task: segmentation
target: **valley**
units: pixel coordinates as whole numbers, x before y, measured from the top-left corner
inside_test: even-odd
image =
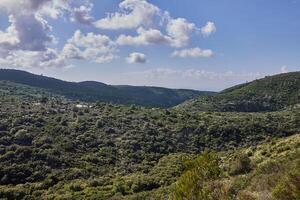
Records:
[[[7,199],[167,199],[266,199],[287,199],[285,193],[289,194],[291,200],[298,198],[299,156],[300,111],[299,102],[296,98],[300,93],[297,75],[293,87],[289,84],[289,88],[296,88],[294,95],[293,105],[289,103],[275,111],[251,112],[232,111],[228,112],[207,110],[200,112],[183,108],[190,103],[188,102],[170,109],[148,108],[136,105],[118,105],[99,101],[95,102],[74,101],[66,96],[55,94],[46,89],[2,80],[0,84],[1,103],[0,114],[0,196]],[[288,180],[292,191],[280,186]],[[204,180],[203,185],[196,187],[195,183]],[[220,98],[222,93],[207,98]],[[287,84],[278,79],[282,86]],[[285,77],[284,81],[293,82]],[[270,102],[275,102],[279,99],[275,98]],[[200,166],[209,164],[209,168]],[[262,87],[269,89],[268,85]]]

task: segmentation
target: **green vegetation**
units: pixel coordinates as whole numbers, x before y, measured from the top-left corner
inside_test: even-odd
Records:
[[[182,176],[178,180],[175,184],[173,197],[171,194],[171,199],[178,200],[187,199],[192,200],[203,199],[201,200],[212,199],[219,199],[219,195],[214,194],[214,191],[210,184],[211,182],[219,179],[221,172],[218,159],[216,154],[207,152],[204,152],[203,154],[194,160],[188,161],[186,164],[186,170]]]
[[[75,102],[47,90],[0,80],[0,199],[87,199],[120,200],[154,200],[158,199],[181,200],[205,199],[210,200],[218,199],[223,200],[299,200],[300,138],[300,107],[287,105],[287,108],[279,111],[250,113],[246,112],[192,112],[182,109],[168,109],[150,108],[102,103]]]
[[[36,75],[23,71],[4,69],[0,69],[0,80],[4,80],[33,87],[42,91],[62,96],[72,100],[78,100],[91,102],[104,101],[102,102],[121,104],[134,104],[149,107],[159,107],[163,108],[175,106],[187,100],[203,95],[211,94],[211,92],[203,92],[192,90],[179,89],[179,90],[156,87],[118,86],[107,85],[99,82],[88,81],[79,83],[62,81],[57,79],[47,77],[40,75]]]
[[[193,199],[214,200],[216,199],[221,200],[298,200],[300,197],[300,134],[287,138],[288,139],[274,140],[262,145],[255,146],[248,148],[241,149],[236,152],[232,151],[217,153],[219,154],[206,152],[197,158],[189,161],[193,167],[186,166],[186,170],[173,186],[173,191],[170,199],[177,200]],[[245,168],[237,173],[231,174],[231,168],[237,168],[237,164],[239,169]],[[252,169],[248,168],[251,161]],[[244,163],[242,168],[239,164]]]
[[[3,197],[14,199],[30,198],[37,199],[44,197],[50,199],[60,198],[65,199],[71,198],[80,199],[86,198],[101,199],[167,199],[171,192],[171,186],[184,170],[183,157],[193,157],[207,148],[218,151],[235,149],[245,146],[253,146],[269,138],[288,136],[300,132],[300,120],[299,109],[268,113],[191,113],[175,110],[149,109],[133,106],[119,106],[100,103],[94,104],[88,104],[81,102],[70,102],[59,98],[49,97],[45,100],[44,95],[37,96],[19,95],[1,95],[0,99],[1,105],[0,112],[1,116],[0,125],[0,182],[1,186],[0,193]]]
[[[264,79],[256,80],[252,82],[236,86],[225,90],[215,95],[211,96],[200,96],[199,98],[188,101],[177,107],[180,109],[192,111],[219,111],[224,112],[228,111],[237,112],[252,112],[271,111],[275,111],[283,109],[288,106],[293,106],[300,103],[300,72],[294,72],[290,73],[282,74],[266,77]]]

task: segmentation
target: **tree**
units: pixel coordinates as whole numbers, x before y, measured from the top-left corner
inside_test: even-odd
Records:
[[[209,187],[209,183],[219,178],[221,173],[221,170],[219,166],[219,160],[216,154],[212,152],[205,151],[202,155],[195,159],[186,163],[186,170],[184,173],[175,184],[173,195],[170,199],[177,200],[197,200],[199,199],[204,200],[209,199],[210,194]]]

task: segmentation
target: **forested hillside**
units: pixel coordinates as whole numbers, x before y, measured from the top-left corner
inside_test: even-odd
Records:
[[[102,102],[121,104],[134,104],[149,107],[161,107],[163,108],[175,106],[187,100],[203,95],[212,94],[212,92],[202,92],[194,90],[174,89],[170,89],[157,87],[129,86],[117,86],[107,85],[103,83],[91,81],[79,82],[69,82],[47,77],[40,75],[35,75],[24,71],[5,69],[0,69],[0,80],[4,80],[37,88],[42,89],[53,94],[60,95],[71,100],[78,100],[91,102],[104,101]]]
[[[264,141],[295,134],[300,132],[300,108],[292,108],[278,112],[264,113],[238,113],[206,112],[192,113],[181,110],[165,109],[150,109],[134,106],[124,106],[101,103],[88,104],[83,102],[74,102],[31,87],[3,82],[0,100],[1,104],[0,113],[0,197],[11,199],[146,199],[167,199],[172,193],[173,184],[186,168],[183,161],[188,158],[192,158],[206,149],[218,151],[229,151],[244,147],[254,146]]]
[[[281,110],[289,106],[300,104],[300,72],[294,72],[270,76],[251,82],[239,85],[226,89],[220,93],[193,91],[195,90],[178,90],[155,87],[131,86],[114,86],[92,81],[80,82],[79,83],[62,81],[60,80],[32,74],[23,71],[13,70],[6,70],[2,69],[0,72],[0,80],[6,80],[13,84],[15,83],[41,90],[52,95],[60,96],[72,100],[79,100],[89,102],[96,102],[100,101],[110,103],[130,105],[132,104],[149,107],[158,107],[165,108],[174,106],[178,109],[193,111],[207,111],[230,112],[260,112]]]
[[[195,111],[223,111],[250,112],[273,111],[279,110],[289,106],[295,105],[300,103],[300,72],[292,72],[290,73],[281,74],[273,76],[269,76],[249,83],[239,85],[225,90],[215,95],[211,96],[205,96],[201,97],[185,102],[177,107],[180,109]]]

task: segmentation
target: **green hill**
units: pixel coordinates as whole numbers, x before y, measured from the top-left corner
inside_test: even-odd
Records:
[[[300,123],[299,109],[294,109],[268,113],[232,113],[204,112],[192,113],[183,111],[160,109],[150,109],[134,106],[126,106],[97,103],[72,102],[60,97],[50,96],[47,101],[41,101],[40,96],[27,95],[32,88],[25,86],[14,84],[14,91],[8,88],[10,83],[5,82],[0,99],[0,198],[9,199],[135,199],[164,199],[170,195],[172,185],[185,169],[183,158],[193,158],[207,148],[217,151],[234,150],[238,148],[257,145],[267,139],[289,136],[300,132]],[[26,91],[21,93],[17,91]]]
[[[212,92],[202,92],[193,90],[175,89],[171,89],[156,87],[121,86],[117,86],[107,85],[103,83],[90,81],[82,82],[69,82],[47,77],[40,75],[35,75],[24,71],[4,69],[0,69],[0,79],[41,89],[56,95],[60,95],[72,100],[78,100],[92,102],[103,101],[103,102],[119,104],[134,104],[149,107],[161,107],[163,108],[175,106],[187,100],[203,95],[209,94]]]
[[[93,199],[114,200],[193,199],[227,199],[237,200],[246,199],[257,200],[264,199],[266,194],[269,200],[294,200],[298,198],[299,158],[300,107],[292,106],[273,112],[191,112],[187,109],[172,109],[148,108],[132,105],[116,105],[108,103],[73,101],[48,89],[2,80],[0,86],[0,199]],[[243,93],[244,89],[253,87],[258,94],[263,93],[268,84],[258,84],[254,82],[230,88],[211,98],[216,98],[220,95]],[[95,82],[82,82],[79,87],[98,88],[103,84]],[[125,88],[133,93],[140,89],[144,91],[143,87],[114,86],[114,88]],[[288,96],[293,93],[294,89],[282,94]],[[51,83],[60,83],[52,87],[59,87],[62,83],[50,80]],[[206,148],[216,152],[207,154]],[[48,83],[43,77],[41,83]],[[279,91],[277,86],[271,90]],[[281,95],[277,99],[284,99]],[[74,87],[73,82],[70,87]]]
[[[300,72],[292,72],[290,73],[280,74],[278,75],[270,76],[244,84],[239,85],[225,90],[217,94],[210,96],[206,96],[200,97],[186,102],[176,107],[180,109],[185,109],[191,111],[226,111],[249,112],[274,111],[282,109],[286,107],[295,105],[300,103]]]

